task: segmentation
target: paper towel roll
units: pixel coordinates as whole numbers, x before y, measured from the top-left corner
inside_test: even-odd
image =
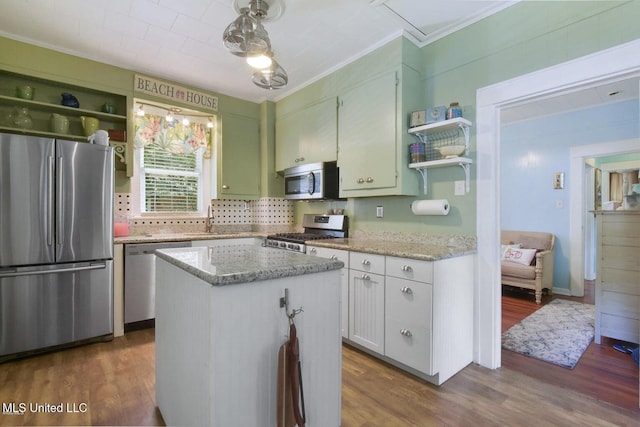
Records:
[[[411,209],[414,215],[448,215],[450,207],[448,200],[444,199],[438,200],[417,200],[411,203]]]

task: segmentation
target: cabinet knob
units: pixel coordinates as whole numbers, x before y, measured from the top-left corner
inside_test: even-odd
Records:
[[[338,259],[336,255],[332,255],[331,254],[330,259],[335,261],[336,260]]]
[[[361,264],[367,266],[369,266],[371,264],[369,260],[367,259],[363,259],[365,260],[362,260]]]
[[[297,162],[301,162],[305,160],[305,158],[303,157],[299,157],[301,158],[296,158],[295,160],[296,164]]]
[[[357,181],[358,184],[360,184],[364,183],[364,179],[362,178],[358,178]]]
[[[367,177],[366,180],[367,183],[371,183],[375,180],[371,177]]]
[[[316,248],[311,248],[310,251],[310,253],[315,255],[317,251]]]
[[[229,186],[227,185],[222,185],[222,189],[229,189]]]
[[[370,280],[370,276],[367,274],[362,274],[361,279],[364,280],[368,281]]]
[[[406,337],[411,337],[412,335],[412,334],[408,329],[404,329],[404,328],[400,330],[400,334]]]
[[[401,292],[402,292],[406,294],[412,294],[413,292],[411,288],[406,286],[401,288]]]
[[[413,270],[411,266],[407,265],[403,265],[401,269],[403,270],[401,271],[408,272],[412,272]]]

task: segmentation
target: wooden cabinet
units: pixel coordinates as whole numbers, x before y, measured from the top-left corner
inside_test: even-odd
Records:
[[[386,257],[385,302],[385,355],[417,370],[430,375],[435,375],[432,354],[433,343],[432,328],[432,293],[433,263],[392,257]]]
[[[379,354],[384,354],[385,343],[384,328],[384,303],[385,289],[384,266],[384,256],[354,252],[349,252],[349,340]]]
[[[602,335],[613,338],[635,343],[640,341],[640,237],[640,211],[604,211],[597,213],[597,247],[596,310],[595,342],[600,344]]]
[[[355,197],[397,195],[416,195],[417,189],[409,184],[408,153],[407,115],[411,107],[416,103],[415,98],[419,96],[419,80],[417,72],[406,66],[400,69],[378,76],[346,91],[339,98],[338,137],[338,165],[340,169],[340,197]]]
[[[310,247],[308,251],[309,255],[342,261],[344,263],[345,267],[341,269],[341,329],[343,338],[348,338],[349,328],[349,251],[328,248],[314,247]]]
[[[299,110],[294,111],[278,119],[276,123],[276,142],[275,155],[276,171],[281,171],[288,168],[311,163],[337,161],[337,101],[334,96],[317,102]]]
[[[255,200],[260,197],[260,144],[259,123],[258,119],[224,112],[221,116],[221,140],[217,142],[214,156],[217,166],[212,189],[212,199],[228,199]]]

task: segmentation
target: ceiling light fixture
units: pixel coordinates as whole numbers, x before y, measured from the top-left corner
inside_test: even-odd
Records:
[[[279,89],[285,86],[288,82],[288,76],[285,70],[273,59],[272,60],[271,65],[263,69],[256,70],[252,75],[252,81],[259,87],[270,90]]]
[[[269,36],[261,21],[271,21],[280,17],[284,11],[284,5],[282,0],[250,0],[247,6],[240,7],[237,0],[233,0],[232,4],[239,15],[225,30],[223,34],[223,43],[226,49],[234,55],[246,58],[247,63],[252,67],[259,69],[251,75],[253,82],[260,87],[268,89],[277,89],[287,85],[288,77],[285,71],[273,58]],[[269,11],[274,13],[268,16]]]

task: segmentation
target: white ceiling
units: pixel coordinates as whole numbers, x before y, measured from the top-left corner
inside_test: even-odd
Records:
[[[243,59],[227,53],[222,45],[221,36],[227,25],[238,16],[230,0],[2,0],[2,12],[0,16],[0,35],[33,44],[228,95],[257,102],[279,99],[404,33],[421,46],[511,5],[519,1],[444,0],[283,0],[285,11],[279,19],[265,23],[276,58],[289,75],[289,86],[276,92],[258,88],[250,80],[251,70]],[[250,0],[238,0],[242,6],[248,4]]]

